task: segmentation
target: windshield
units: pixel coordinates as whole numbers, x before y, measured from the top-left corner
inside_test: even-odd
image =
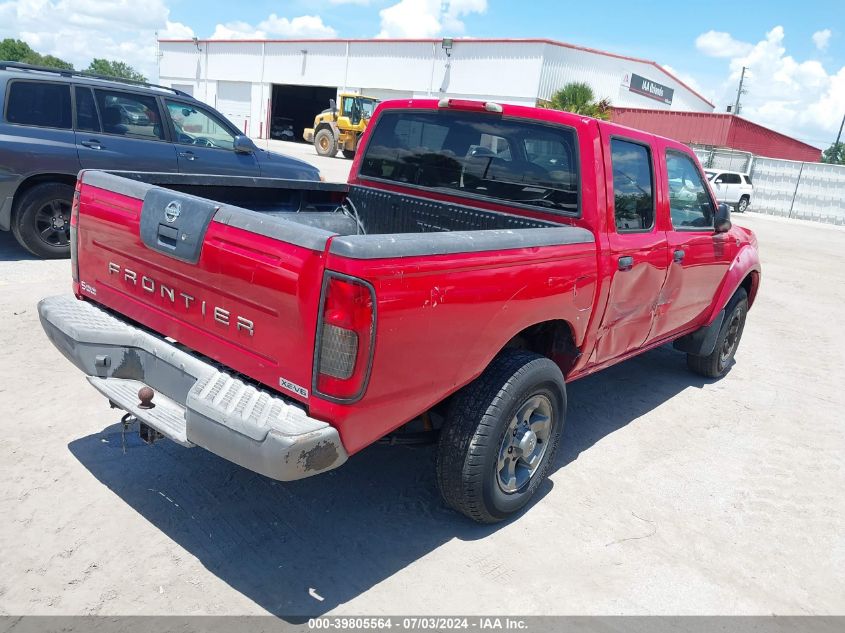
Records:
[[[716,175],[718,172],[707,170],[705,170],[705,174],[707,179],[709,180],[713,180],[713,179]]]
[[[575,132],[571,129],[521,120],[510,120],[484,113],[438,111],[417,112],[404,110],[384,112],[379,118],[363,159],[361,176],[431,188],[446,189],[466,195],[503,200],[575,214],[578,209],[578,182]]]

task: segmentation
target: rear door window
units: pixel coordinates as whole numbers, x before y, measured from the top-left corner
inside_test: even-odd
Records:
[[[155,97],[133,93],[94,89],[95,95],[104,133],[120,135],[150,140],[159,140],[164,139],[164,135],[161,117]]]
[[[403,111],[385,111],[379,118],[362,161],[361,176],[413,186],[447,190],[461,195],[494,199],[571,214],[577,214],[579,192],[577,167],[576,134],[571,129],[480,113],[438,111],[437,112]]]
[[[6,119],[9,123],[42,127],[65,129],[71,129],[71,109],[70,88],[69,84],[43,82],[23,81],[12,81],[9,88],[6,110]]]
[[[654,225],[653,173],[650,149],[641,144],[621,139],[611,139],[611,158],[613,173],[614,197],[614,210],[617,232],[649,232]]]

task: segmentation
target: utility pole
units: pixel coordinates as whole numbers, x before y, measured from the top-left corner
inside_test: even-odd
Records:
[[[841,124],[839,130],[834,146],[838,148],[842,134],[843,130],[843,127],[845,127],[845,115],[843,115],[843,119]]]
[[[740,112],[740,99],[742,94],[744,93],[743,86],[745,74],[747,68],[744,65],[742,68],[741,76],[738,89],[733,113],[738,116]]]

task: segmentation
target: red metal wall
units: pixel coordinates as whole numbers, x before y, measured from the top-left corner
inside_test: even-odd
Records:
[[[677,140],[683,143],[691,143],[736,149],[767,157],[812,162],[819,162],[822,150],[734,115],[717,113],[679,112],[649,109],[613,108],[612,118],[613,122]]]

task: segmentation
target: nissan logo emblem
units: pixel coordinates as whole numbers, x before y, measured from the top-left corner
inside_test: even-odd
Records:
[[[174,200],[167,204],[164,211],[164,215],[166,222],[171,223],[175,222],[179,217],[181,213],[181,204],[178,200]]]

